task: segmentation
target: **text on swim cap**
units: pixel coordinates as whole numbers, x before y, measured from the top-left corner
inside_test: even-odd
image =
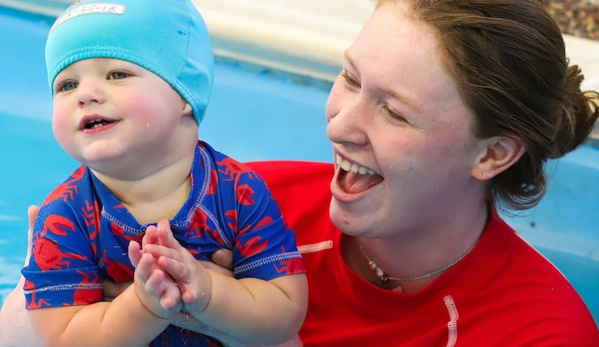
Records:
[[[63,23],[74,18],[84,15],[91,14],[111,14],[120,15],[124,14],[126,10],[126,6],[121,4],[103,3],[101,4],[89,4],[77,6],[70,9],[63,13],[55,22],[50,31],[51,32],[57,27]]]

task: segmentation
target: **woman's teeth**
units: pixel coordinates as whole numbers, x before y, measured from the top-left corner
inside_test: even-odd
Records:
[[[336,163],[339,167],[345,171],[350,171],[354,173],[358,173],[362,175],[368,174],[373,176],[376,172],[373,170],[359,165],[355,163],[352,163],[347,160],[342,159],[339,155],[336,155]]]

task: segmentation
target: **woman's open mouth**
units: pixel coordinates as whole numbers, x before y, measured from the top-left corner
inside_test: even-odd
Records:
[[[385,179],[373,170],[369,168],[353,163],[348,160],[343,158],[338,154],[336,154],[336,164],[339,171],[337,176],[338,180],[338,184],[344,192],[351,194],[356,194],[367,190],[377,185]]]

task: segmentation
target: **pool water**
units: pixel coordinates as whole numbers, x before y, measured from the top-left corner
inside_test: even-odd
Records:
[[[567,252],[562,252],[541,247],[536,247],[545,257],[549,258],[552,262],[574,285],[578,292],[582,295],[585,302],[590,310],[594,315],[596,323],[599,321],[599,302],[598,298],[599,292],[599,262],[595,261],[591,261],[587,258]]]
[[[26,251],[27,205],[40,204],[48,193],[79,165],[64,153],[53,138],[50,121],[51,113],[51,101],[46,80],[43,50],[46,35],[51,25],[52,19],[0,7],[0,139],[0,304],[17,282]],[[218,149],[242,161],[266,159],[297,159],[323,161],[331,161],[331,148],[325,132],[324,107],[328,93],[326,85],[298,84],[274,72],[219,61],[216,66],[214,92],[204,121],[200,127],[200,137]],[[548,194],[537,208],[518,217],[506,216],[506,220],[519,231],[522,236],[555,264],[574,285],[599,322],[599,197],[599,148],[584,146],[550,166],[551,180]]]

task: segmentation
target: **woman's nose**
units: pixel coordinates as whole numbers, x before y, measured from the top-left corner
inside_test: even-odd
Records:
[[[337,98],[334,96],[328,100],[326,112],[327,114],[327,134],[330,140],[335,143],[350,143],[356,145],[363,145],[368,143],[368,117],[369,113],[368,108],[365,102],[358,93],[350,97]]]

